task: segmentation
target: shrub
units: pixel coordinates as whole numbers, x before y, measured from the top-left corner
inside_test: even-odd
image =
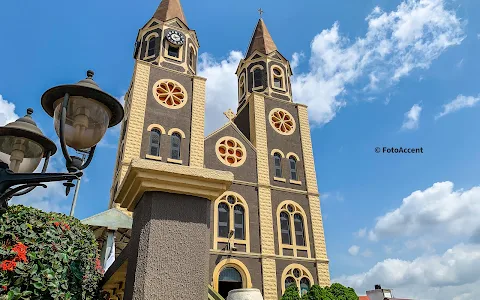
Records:
[[[310,289],[308,293],[304,295],[300,298],[298,290],[296,285],[292,285],[287,288],[284,294],[281,299],[284,300],[357,300],[359,299],[355,292],[353,288],[346,287],[338,283],[335,283],[328,287],[323,288],[318,285],[313,285]]]
[[[291,285],[287,287],[281,299],[282,300],[301,300],[297,286],[295,284],[291,284]]]
[[[72,299],[98,299],[98,284],[104,274],[98,258],[98,246],[92,231],[85,225],[81,224],[78,219],[57,213],[47,213],[40,210],[18,205],[20,206],[11,206],[0,217],[0,300],[31,299]]]

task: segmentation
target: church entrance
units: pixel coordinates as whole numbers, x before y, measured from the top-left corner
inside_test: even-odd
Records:
[[[219,287],[218,291],[221,296],[226,299],[228,295],[228,292],[235,289],[239,289],[243,287],[242,277],[241,275],[235,268],[231,267],[227,267],[222,270],[222,271],[219,276],[219,283],[218,287]]]

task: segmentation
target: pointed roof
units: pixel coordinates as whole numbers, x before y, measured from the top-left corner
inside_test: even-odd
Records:
[[[257,24],[249,46],[246,57],[248,57],[256,50],[264,54],[268,54],[278,49],[277,48],[262,18],[260,18]]]
[[[180,19],[185,25],[187,24],[180,1],[181,0],[162,0],[153,17],[161,21],[166,21],[172,19],[176,17]]]

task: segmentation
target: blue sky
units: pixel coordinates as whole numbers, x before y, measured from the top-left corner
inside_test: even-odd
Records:
[[[221,113],[229,108],[235,109],[236,91],[235,68],[246,49],[258,18],[257,9],[261,6],[265,12],[264,19],[279,50],[294,66],[293,84],[295,101],[309,104],[316,165],[332,278],[354,287],[360,295],[377,283],[393,288],[396,296],[441,300],[474,299],[474,293],[480,293],[480,191],[479,173],[480,157],[480,90],[478,71],[480,67],[480,2],[475,0],[390,0],[334,1],[304,0],[295,2],[283,0],[207,1],[181,0],[189,26],[197,31],[200,42],[200,75],[207,77],[207,133],[220,126],[226,120]],[[34,118],[47,136],[57,141],[51,120],[41,108],[40,95],[54,85],[76,82],[84,77],[87,69],[96,71],[95,79],[103,89],[118,98],[123,96],[131,79],[133,63],[132,54],[137,30],[149,21],[160,0],[146,0],[139,6],[130,1],[39,1],[2,1],[0,10],[0,124],[25,114],[27,107],[35,108]],[[81,219],[107,209],[119,128],[110,129],[100,146],[81,186],[76,215]],[[63,186],[54,184],[47,190],[39,190],[15,201],[49,210],[68,212],[71,199],[62,196]],[[423,147],[423,154],[377,154],[374,147]],[[50,170],[63,171],[63,158],[59,152],[53,160]]]

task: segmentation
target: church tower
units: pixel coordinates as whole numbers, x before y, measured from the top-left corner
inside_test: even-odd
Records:
[[[279,299],[288,285],[295,284],[303,295],[313,284],[330,285],[329,270],[316,176],[307,109],[305,105],[293,101],[290,79],[292,72],[289,61],[279,52],[263,20],[259,18],[245,56],[240,62],[236,72],[238,83],[238,107],[236,113],[230,111],[226,113],[229,121],[222,127],[205,138],[205,167],[213,169],[229,171],[235,175],[231,188],[215,201],[212,210],[211,233],[212,237],[211,264],[212,288],[225,297],[230,289],[242,287],[260,288],[265,300]]]
[[[135,64],[133,77],[125,97],[125,118],[122,126],[111,193],[110,207],[127,171],[129,162],[135,158],[147,159],[188,166],[203,167],[204,110],[205,106],[205,79],[197,76],[197,56],[199,44],[195,31],[189,28],[179,0],[163,0],[149,21],[139,30],[135,45],[134,56]]]

